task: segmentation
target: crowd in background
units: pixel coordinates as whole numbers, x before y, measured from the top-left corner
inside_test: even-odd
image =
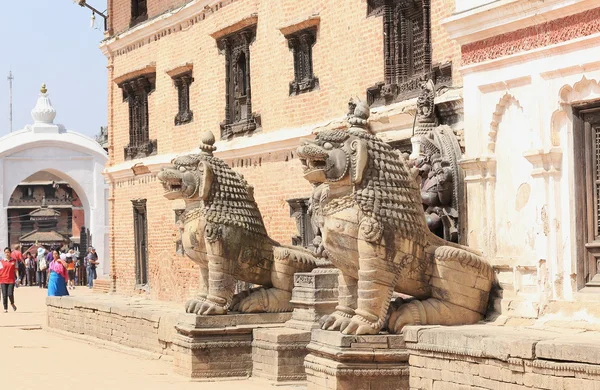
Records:
[[[8,312],[8,300],[14,312],[18,309],[15,304],[15,289],[21,286],[36,286],[48,289],[48,296],[69,296],[68,289],[75,289],[76,285],[85,285],[89,288],[93,288],[93,281],[97,278],[96,268],[99,263],[97,254],[93,247],[88,248],[87,254],[83,256],[73,248],[36,246],[32,246],[23,254],[20,246],[16,245],[13,250],[7,247],[4,251],[4,256],[0,262],[0,291],[2,298],[4,313]]]

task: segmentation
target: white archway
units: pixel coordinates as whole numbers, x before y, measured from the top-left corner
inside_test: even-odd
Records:
[[[84,226],[90,230],[93,244],[96,248],[101,264],[98,270],[99,275],[108,275],[110,269],[108,247],[108,222],[106,218],[107,212],[106,185],[102,172],[108,157],[106,153],[96,141],[79,133],[68,131],[61,125],[52,124],[56,113],[49,100],[46,92],[43,88],[35,108],[31,111],[34,124],[0,138],[0,182],[2,186],[0,193],[0,247],[8,246],[7,206],[13,192],[24,179],[39,171],[47,171],[66,181],[79,194],[84,210]]]

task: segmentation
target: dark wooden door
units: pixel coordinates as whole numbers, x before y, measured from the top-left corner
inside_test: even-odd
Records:
[[[135,258],[136,284],[139,286],[143,286],[148,284],[147,248],[147,222],[146,199],[133,200],[134,226],[134,234]]]
[[[600,287],[600,141],[600,106],[586,106],[574,109],[574,167],[576,190],[576,210],[578,253],[578,282],[579,288],[588,287]]]

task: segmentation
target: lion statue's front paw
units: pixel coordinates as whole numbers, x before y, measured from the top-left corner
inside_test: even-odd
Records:
[[[227,310],[222,306],[216,303],[210,301],[205,298],[199,297],[195,299],[191,299],[186,302],[186,312],[195,314],[200,315],[222,315],[227,313]]]
[[[348,335],[373,335],[379,333],[379,329],[374,327],[370,323],[366,322],[362,317],[355,315],[348,323],[346,327],[340,329],[343,334]]]
[[[325,330],[338,331],[343,329],[347,327],[351,320],[352,315],[339,310],[336,310],[335,312],[329,315],[326,315],[321,318],[319,322],[321,326],[321,329]]]

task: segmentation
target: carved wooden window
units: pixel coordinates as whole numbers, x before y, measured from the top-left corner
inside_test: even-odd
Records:
[[[142,158],[157,153],[157,140],[149,140],[149,114],[148,97],[155,88],[155,73],[146,75],[140,76],[120,83],[119,86],[123,92],[123,98],[128,102],[129,108],[129,135],[130,143],[124,148],[125,160],[129,159]]]
[[[221,138],[226,139],[255,130],[258,126],[256,117],[252,111],[250,69],[250,46],[256,34],[256,27],[255,26],[236,32],[218,40],[218,46],[222,54],[225,54],[226,72],[226,93],[225,120],[221,125]]]
[[[574,160],[576,164],[575,175],[577,236],[578,258],[578,287],[600,287],[600,106],[584,106],[574,108]]]
[[[147,10],[147,0],[131,0],[131,17],[130,26],[133,26],[148,19]]]
[[[288,41],[288,45],[293,54],[294,62],[294,80],[290,84],[290,95],[297,95],[301,93],[311,91],[318,87],[318,80],[313,73],[313,63],[312,48],[316,41],[316,28],[310,28],[285,36]]]
[[[135,263],[136,285],[140,287],[148,284],[148,268],[147,245],[147,220],[146,199],[139,199],[135,200],[132,200],[134,221],[134,243]]]
[[[415,97],[419,93],[421,82],[430,78],[434,80],[437,86],[451,84],[451,64],[432,68],[430,10],[431,0],[368,0],[368,10],[369,16],[382,16],[384,33],[384,81],[377,84],[367,90],[368,102],[373,105],[383,105]]]
[[[190,85],[194,80],[192,76],[192,72],[187,72],[174,77],[173,80],[178,93],[178,112],[175,118],[175,125],[182,125],[191,122],[193,118],[193,113],[190,108]]]

